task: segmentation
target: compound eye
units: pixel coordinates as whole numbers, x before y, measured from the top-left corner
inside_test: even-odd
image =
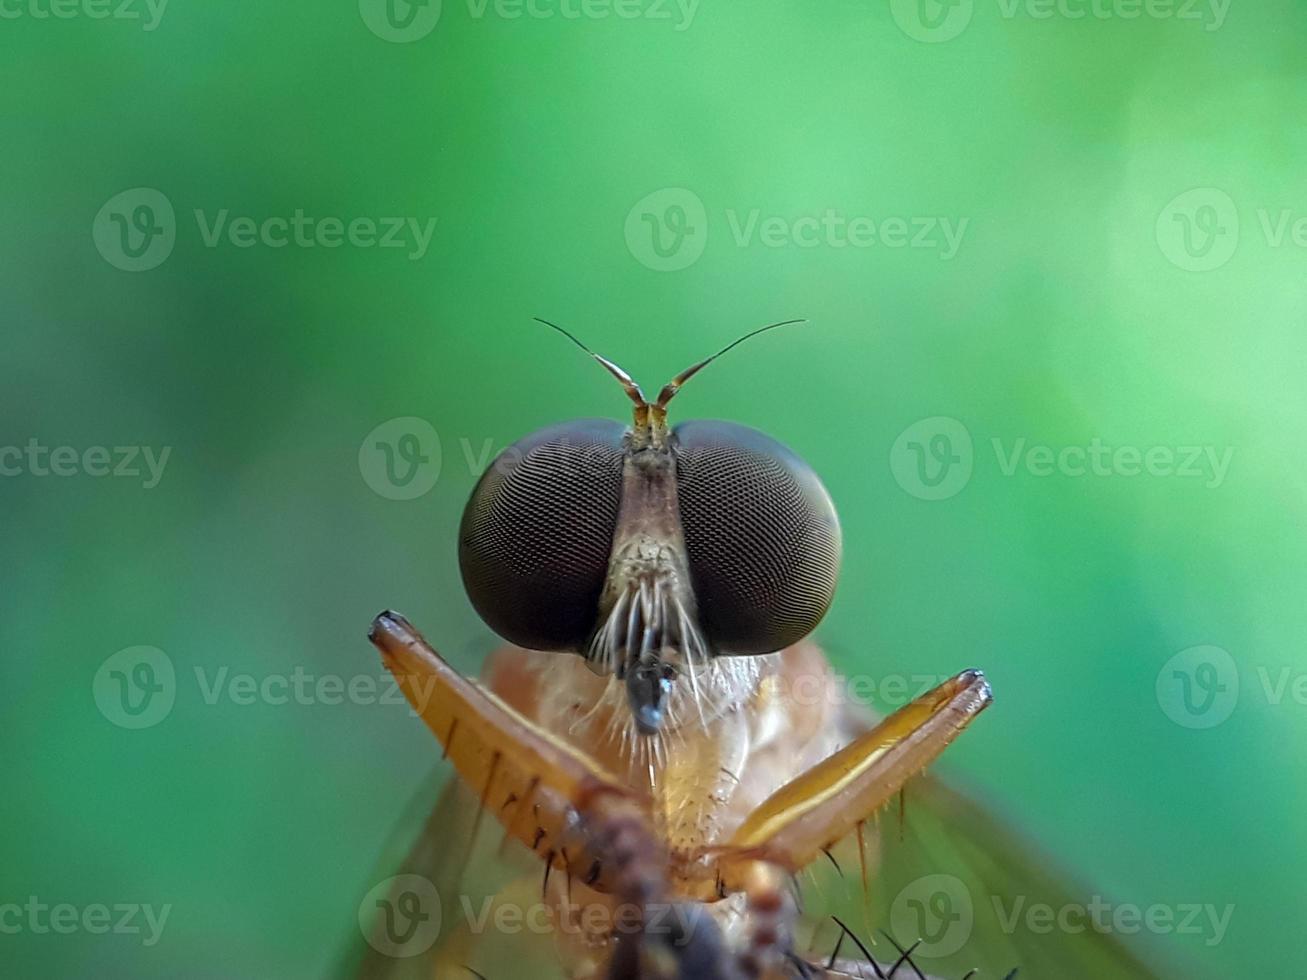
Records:
[[[832,500],[812,468],[785,446],[757,430],[724,421],[691,421],[675,428],[679,506],[701,628],[717,654],[754,655],[778,651],[809,634],[825,614],[834,595],[841,557],[841,532]]]
[[[489,627],[510,642],[533,650],[581,651],[595,626],[600,596],[606,578],[621,499],[624,425],[611,419],[581,419],[542,429],[515,443],[498,456],[478,482],[465,509],[460,528],[459,561],[468,598]]]

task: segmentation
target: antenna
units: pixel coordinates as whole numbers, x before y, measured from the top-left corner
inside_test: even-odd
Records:
[[[642,391],[637,383],[619,366],[590,349],[572,334],[561,326],[539,317],[533,317],[535,321],[552,328],[566,337],[601,365],[621,383],[629,398],[640,408],[647,408],[648,404]]]
[[[713,361],[745,341],[767,331],[780,327],[797,324],[806,323],[807,319],[793,319],[767,325],[752,331],[738,338],[711,356],[691,366],[679,374],[662,389],[654,406],[659,409],[664,409],[668,403],[688,380]]]

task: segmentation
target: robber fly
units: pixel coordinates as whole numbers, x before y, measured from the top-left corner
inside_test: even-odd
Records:
[[[688,379],[757,330],[677,375],[652,401],[626,372],[551,323],[616,378],[635,406],[631,424],[589,418],[541,429],[504,451],[473,490],[460,527],[460,565],[467,594],[486,623],[512,645],[491,657],[480,683],[460,677],[401,615],[386,611],[374,621],[370,637],[458,775],[393,879],[430,881],[444,911],[438,933],[414,951],[383,937],[366,952],[363,975],[481,978],[562,977],[601,980],[737,980],[792,977],[963,977],[1149,976],[1133,956],[1099,936],[1067,953],[1031,937],[1003,936],[984,897],[1022,888],[1027,896],[1051,893],[1028,857],[981,813],[928,778],[913,780],[913,805],[903,807],[905,787],[991,702],[991,689],[980,670],[965,670],[883,719],[852,706],[820,650],[807,639],[833,600],[841,553],[841,529],[831,497],[814,471],[796,453],[759,431],[722,420],[668,424],[668,405]],[[819,916],[797,877],[814,866],[833,867],[861,904],[861,914]],[[375,902],[390,917],[401,904],[408,892]],[[965,920],[964,942],[937,940]],[[898,797],[897,819],[876,815]],[[930,892],[930,874],[950,881]],[[993,936],[983,953],[971,939]]]

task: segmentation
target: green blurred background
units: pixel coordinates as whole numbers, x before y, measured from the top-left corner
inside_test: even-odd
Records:
[[[384,839],[436,760],[433,740],[405,710],[366,696],[253,697],[234,678],[379,678],[365,627],[381,607],[401,608],[467,672],[495,643],[461,593],[455,525],[486,452],[554,420],[627,411],[616,385],[531,315],[554,317],[653,386],[748,328],[796,315],[812,324],[757,339],[705,373],[677,401],[679,417],[726,417],[764,428],[797,449],[822,473],[843,514],[847,554],[840,594],[819,635],[842,670],[879,678],[985,667],[997,706],[949,752],[951,773],[1105,896],[1139,905],[1234,904],[1227,933],[1143,937],[1144,946],[1191,977],[1282,976],[1306,865],[1307,708],[1294,685],[1307,672],[1304,255],[1307,9],[1288,0],[1201,4],[1100,0],[1096,8],[1007,1],[665,4],[405,5],[129,2],[5,0],[0,26],[4,150],[0,455],[4,544],[0,726],[5,764],[0,903],[171,905],[162,935],[40,931],[23,910],[4,919],[0,963],[9,976],[322,976],[358,936],[357,913]],[[170,450],[161,474],[99,476],[98,446]],[[353,240],[326,247],[351,220],[436,220],[425,254],[410,225],[385,248],[356,223]],[[1096,476],[1056,451],[1094,443],[1127,450]],[[143,663],[163,690],[150,703],[115,700]],[[264,220],[313,217],[300,245]]]

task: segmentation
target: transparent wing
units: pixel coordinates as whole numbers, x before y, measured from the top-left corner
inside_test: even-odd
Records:
[[[865,828],[862,852],[866,855],[867,881],[864,901],[860,854],[856,840],[841,843],[825,867],[815,866],[802,883],[811,960],[825,965],[838,943],[840,961],[859,957],[855,941],[831,917],[836,916],[870,951],[876,960],[899,968],[882,972],[904,980],[925,976],[954,980],[1003,980],[1015,971],[1020,980],[1149,978],[1160,977],[1125,940],[1112,933],[1110,910],[1097,918],[1107,929],[1094,928],[1094,890],[1079,888],[1058,870],[1058,865],[985,809],[930,775],[909,783],[901,810],[896,802]]]
[[[492,815],[481,812],[480,799],[443,767],[422,790],[394,830],[360,910],[359,936],[338,970],[339,976],[389,980],[474,979],[479,975],[488,979],[529,975],[534,980],[553,980],[562,976],[553,940],[530,916],[543,908],[541,896],[544,862],[513,840],[505,841],[503,830]]]

